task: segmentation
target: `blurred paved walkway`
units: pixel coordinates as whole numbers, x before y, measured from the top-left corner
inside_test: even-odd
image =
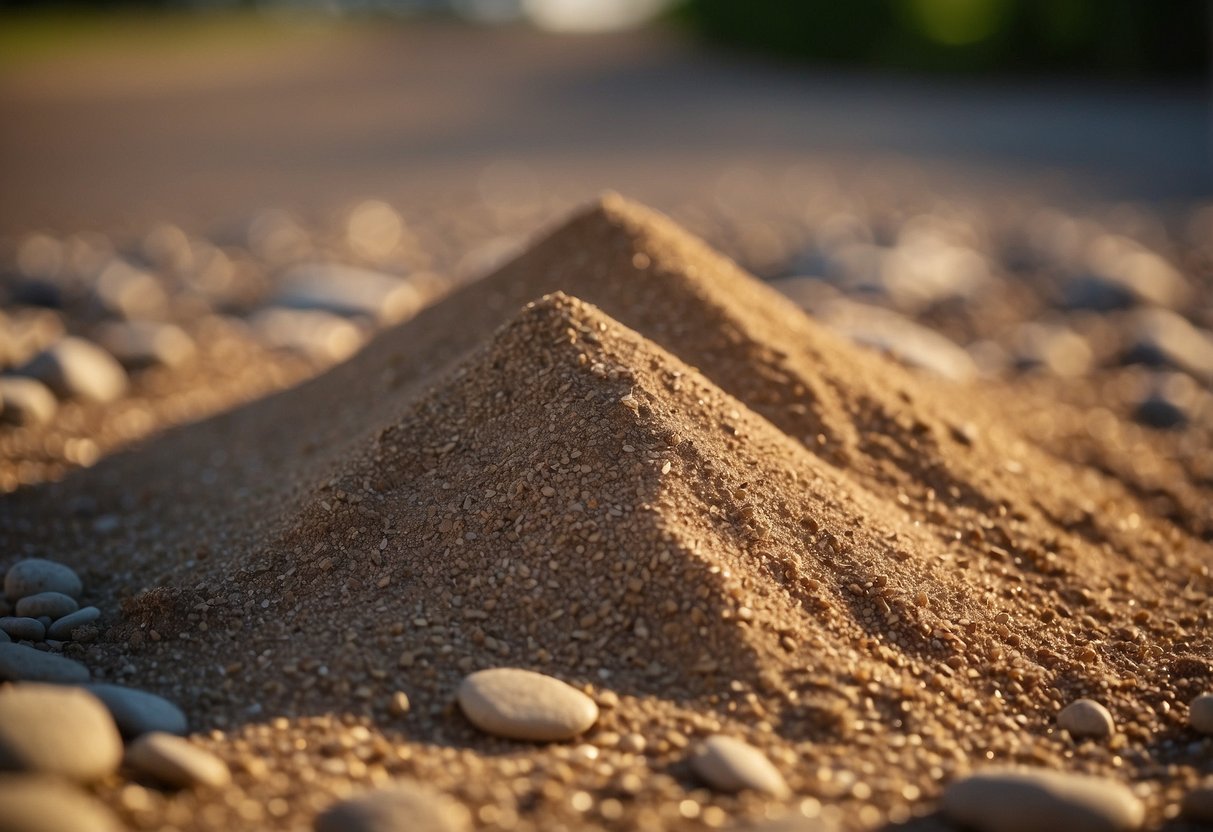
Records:
[[[662,206],[741,164],[762,172],[802,162],[857,171],[874,159],[896,157],[929,167],[965,187],[1054,187],[1061,172],[1067,189],[1086,196],[1178,201],[1213,194],[1208,95],[1203,88],[1132,88],[1090,84],[879,79],[772,65],[756,59],[708,53],[656,34],[561,38],[523,31],[490,31],[426,25],[309,38],[251,55],[190,56],[171,61],[129,54],[106,68],[89,62],[0,79],[0,231],[39,226],[112,228],[153,218],[206,221],[269,205],[311,209],[369,194],[410,202],[476,187],[487,165],[504,160],[501,177],[524,176],[541,189],[551,183],[593,190],[611,186]]]

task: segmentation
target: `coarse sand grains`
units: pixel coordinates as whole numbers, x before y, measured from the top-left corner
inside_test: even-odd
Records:
[[[233,775],[221,798],[103,781],[96,792],[134,828],[300,828],[337,799],[407,778],[461,802],[479,828],[709,828],[791,812],[861,829],[929,812],[946,784],[992,761],[1098,775],[1134,786],[1155,820],[1196,784],[1210,747],[1186,726],[1186,702],[1213,687],[1210,548],[1182,517],[1161,517],[1109,474],[1065,462],[1024,440],[1007,414],[1028,406],[1053,414],[1048,401],[1007,404],[999,387],[960,387],[925,378],[828,334],[781,297],[660,215],[610,195],[573,217],[496,274],[447,296],[319,378],[206,421],[173,429],[57,484],[15,494],[0,505],[1,551],[71,563],[91,587],[83,602],[124,613],[92,643],[63,646],[103,680],[147,688],[183,706],[198,743],[226,761]],[[535,745],[487,736],[454,705],[459,682],[471,672],[501,665],[539,671],[578,688],[596,703],[599,718],[575,741]],[[716,734],[745,741],[787,781],[787,797],[705,790],[689,765],[696,746]],[[1088,696],[1116,715],[1116,733],[1103,743],[1077,743],[1055,723],[1062,706]],[[94,516],[120,515],[121,534],[95,535]]]

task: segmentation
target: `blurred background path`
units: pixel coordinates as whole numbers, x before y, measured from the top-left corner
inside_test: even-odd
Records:
[[[409,205],[497,189],[588,195],[607,186],[662,207],[741,174],[784,188],[810,187],[814,175],[878,178],[901,165],[930,172],[933,186],[1047,194],[1047,199],[1145,200],[1157,205],[1207,197],[1213,190],[1209,96],[1205,83],[1035,79],[1004,81],[881,75],[809,68],[703,47],[664,29],[605,35],[558,36],[521,28],[490,29],[431,22],[406,25],[360,24],[182,46],[139,42],[49,62],[13,61],[0,74],[0,233],[38,228],[115,230],[161,219],[202,224],[268,204],[311,213],[369,194]]]

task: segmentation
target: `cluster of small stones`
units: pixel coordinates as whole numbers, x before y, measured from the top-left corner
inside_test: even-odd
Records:
[[[1044,768],[989,768],[959,778],[944,790],[939,807],[947,819],[974,832],[1035,832],[1049,828],[1078,828],[1091,832],[1133,832],[1145,824],[1145,806],[1130,788],[1114,780]],[[557,679],[523,669],[501,667],[468,674],[457,691],[456,700],[468,720],[479,729],[504,739],[537,742],[571,741],[586,733],[598,718],[599,706],[590,696]],[[400,781],[339,802],[317,817],[316,832],[389,832],[414,820],[416,827],[429,832],[458,832],[471,828],[471,814],[456,801],[416,781]],[[751,792],[786,804],[793,796],[781,771],[762,751],[737,737],[717,734],[691,746],[684,742],[690,771],[705,785],[721,793]],[[1097,702],[1084,699],[1073,702],[1059,714],[1058,725],[1073,736],[1107,740],[1115,730],[1110,713]],[[809,799],[769,829],[826,830],[814,799]],[[1179,810],[1189,821],[1212,822],[1211,787],[1198,787],[1186,794]],[[1213,694],[1205,694],[1190,703],[1190,727],[1199,734],[1213,734]],[[645,736],[631,735],[618,741],[633,753],[644,754]],[[581,746],[589,760],[597,756],[591,746]]]
[[[0,422],[0,451],[23,467],[0,471],[0,492],[53,477],[65,466],[91,465],[113,447],[130,442],[162,424],[187,421],[296,382],[354,353],[378,330],[406,319],[453,282],[426,269],[430,262],[397,210],[379,200],[367,200],[351,209],[333,233],[308,229],[287,212],[270,210],[207,237],[190,234],[171,224],[159,224],[126,245],[99,234],[56,236],[36,232],[0,249],[11,252],[11,260],[0,256]]]
[[[87,791],[125,773],[131,778],[174,789],[223,788],[231,777],[223,760],[183,738],[188,726],[184,712],[170,701],[146,691],[95,681],[86,666],[61,654],[67,639],[93,641],[100,610],[77,606],[85,588],[79,576],[67,565],[43,559],[27,559],[16,562],[5,574],[3,604],[18,614],[0,619],[4,642],[0,644],[0,826],[11,832],[46,832],[50,830],[115,830],[123,828],[112,811]]]

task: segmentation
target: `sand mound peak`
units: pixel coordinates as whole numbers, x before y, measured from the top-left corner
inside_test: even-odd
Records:
[[[253,629],[265,635],[343,613],[351,628],[367,631],[382,616],[425,621],[426,633],[398,632],[393,650],[427,657],[427,633],[440,632],[454,655],[436,669],[447,683],[468,669],[508,661],[675,700],[724,690],[728,680],[761,678],[768,658],[788,651],[778,643],[787,632],[804,632],[800,603],[786,590],[798,567],[767,548],[773,522],[803,536],[800,501],[758,507],[757,483],[783,491],[809,485],[804,468],[769,462],[800,448],[691,368],[587,303],[557,292],[527,305],[485,344],[447,372],[398,419],[350,456],[291,521],[265,572],[244,576],[250,595],[271,600],[270,612]],[[841,508],[818,508],[841,524]],[[825,466],[805,454],[810,469]],[[335,661],[343,644],[330,644]],[[761,603],[750,600],[761,583]]]

